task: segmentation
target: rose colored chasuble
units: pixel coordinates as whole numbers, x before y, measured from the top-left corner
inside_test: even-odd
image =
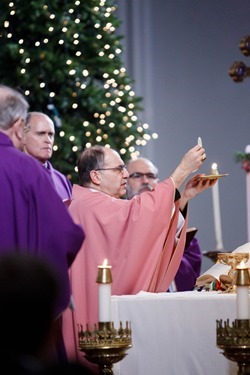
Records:
[[[75,308],[74,312],[67,310],[63,317],[64,321],[63,328],[66,347],[70,358],[80,358],[84,355],[78,350],[78,325],[81,324],[85,330],[87,322],[90,330],[98,320],[98,285],[96,281],[98,266],[103,264],[105,258],[112,267],[112,295],[121,295],[136,294],[141,291],[158,292],[166,292],[174,278],[180,263],[184,249],[186,233],[186,219],[178,239],[176,234],[179,212],[179,201],[174,202],[175,190],[172,180],[169,178],[158,184],[153,192],[146,192],[139,195],[130,200],[119,199],[113,198],[106,194],[76,185],[73,186],[73,196],[69,210],[75,222],[82,225],[86,234],[85,240],[70,270],[73,297],[75,302]]]

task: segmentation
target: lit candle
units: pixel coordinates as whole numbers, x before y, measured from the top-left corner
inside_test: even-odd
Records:
[[[112,279],[111,268],[112,268],[108,263],[107,259],[105,259],[103,263],[103,265],[98,266],[98,273],[96,282],[99,284],[98,287],[98,304],[99,318],[99,322],[110,322],[111,320],[111,287]]]
[[[249,319],[249,293],[250,277],[248,267],[245,262],[242,261],[239,266],[236,267],[236,289],[237,311],[237,318],[238,320],[243,319]]]
[[[216,246],[216,250],[222,250],[223,248],[222,236],[221,221],[220,209],[219,192],[219,188],[218,181],[212,188],[213,211],[214,215],[214,224],[215,232]],[[211,167],[211,174],[214,175],[218,175],[219,173],[218,174],[217,164],[213,163]]]

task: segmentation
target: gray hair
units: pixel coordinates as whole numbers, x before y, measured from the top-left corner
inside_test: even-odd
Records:
[[[5,130],[10,129],[19,118],[20,118],[26,121],[27,113],[29,106],[28,102],[26,100],[23,95],[16,90],[4,85],[0,85],[0,129]]]

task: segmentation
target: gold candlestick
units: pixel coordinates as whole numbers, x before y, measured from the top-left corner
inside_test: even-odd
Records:
[[[250,374],[250,319],[235,319],[231,327],[228,319],[223,325],[222,320],[217,320],[217,346],[222,349],[225,357],[230,360],[238,363],[238,375]],[[243,268],[236,268],[236,278],[235,282],[236,286],[249,286],[250,282],[250,278],[249,271],[247,267]]]
[[[120,328],[116,330],[113,322],[101,323],[99,322],[98,327],[96,324],[93,331],[90,331],[87,325],[87,330],[83,332],[82,326],[78,326],[79,350],[85,353],[85,358],[90,362],[98,365],[100,375],[113,375],[113,364],[122,360],[126,355],[126,350],[132,347],[132,336],[131,325],[127,321],[124,329],[120,321]]]
[[[96,281],[99,285],[99,323],[94,325],[94,330],[90,332],[88,325],[86,330],[84,332],[82,325],[78,325],[78,336],[79,350],[85,353],[85,358],[90,362],[98,365],[100,375],[113,375],[113,364],[118,362],[126,356],[126,350],[132,347],[132,336],[131,325],[127,321],[124,329],[121,322],[118,330],[114,329],[114,324],[111,320],[110,316],[111,312],[111,289],[110,289],[112,281],[111,267],[105,258],[105,260],[102,266],[98,266],[98,273]]]

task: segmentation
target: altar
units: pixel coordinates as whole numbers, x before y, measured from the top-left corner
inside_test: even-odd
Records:
[[[225,358],[221,351],[216,345],[216,320],[224,320],[234,321],[236,317],[236,294],[222,294],[218,292],[194,291],[190,292],[166,293],[155,294],[142,292],[136,295],[112,296],[112,318],[117,328],[120,322],[131,321],[133,347],[127,351],[127,356],[120,362],[114,365],[114,375],[217,375],[235,375],[238,368],[237,364]]]

